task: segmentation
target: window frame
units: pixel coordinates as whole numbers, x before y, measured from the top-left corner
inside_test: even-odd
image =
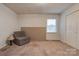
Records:
[[[54,18],[50,18],[52,19],[47,19],[46,24],[46,33],[56,33],[57,31],[57,20]],[[50,32],[52,31],[47,31],[48,26],[47,22],[48,24],[48,20],[56,20],[55,24],[56,22],[56,31],[54,32],[55,31]]]

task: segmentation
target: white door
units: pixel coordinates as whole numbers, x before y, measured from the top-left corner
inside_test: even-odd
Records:
[[[77,40],[77,18],[76,20],[77,16],[76,13],[73,13],[66,16],[66,42],[71,45],[71,46],[76,47],[77,43],[76,44]]]
[[[76,31],[77,35],[77,39],[76,43],[78,44],[76,46],[79,50],[79,11],[76,12],[76,13],[77,25],[77,33]]]

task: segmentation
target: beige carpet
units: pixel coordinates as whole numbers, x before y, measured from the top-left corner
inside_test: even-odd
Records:
[[[69,46],[59,41],[33,41],[29,43],[22,46],[20,46],[14,45],[9,48],[8,49],[4,51],[0,51],[0,55],[5,56],[70,56],[77,55],[77,50],[76,49]]]

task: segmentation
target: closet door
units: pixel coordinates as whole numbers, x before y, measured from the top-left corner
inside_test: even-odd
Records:
[[[66,16],[66,42],[70,45],[74,47],[76,47],[77,43],[76,44],[77,38],[77,21],[76,16],[77,18],[76,13],[73,13]]]
[[[79,49],[79,11],[77,11],[76,14],[77,18],[76,16],[77,22],[77,39],[76,44],[77,42],[76,48]]]

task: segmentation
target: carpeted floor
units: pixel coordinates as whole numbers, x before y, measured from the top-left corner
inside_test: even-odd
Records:
[[[71,56],[75,55],[73,56],[77,55],[77,50],[74,48],[59,41],[31,41],[31,42],[22,46],[20,46],[14,45],[7,49],[3,51],[0,51],[0,55],[3,56]]]

